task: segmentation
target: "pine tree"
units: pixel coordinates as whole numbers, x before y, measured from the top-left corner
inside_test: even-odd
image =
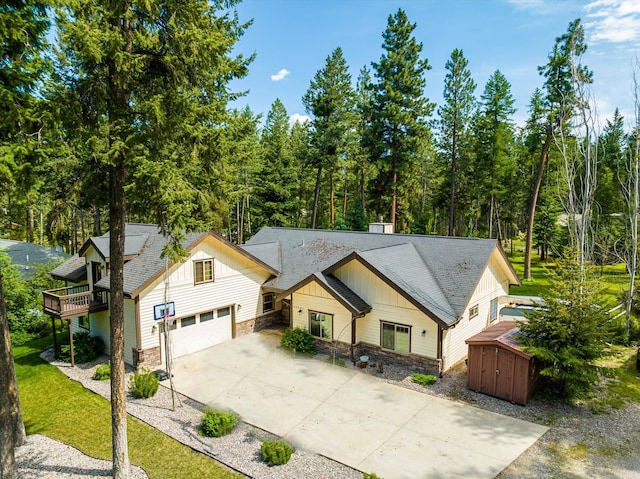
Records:
[[[317,72],[302,100],[308,113],[312,114],[311,141],[318,156],[312,161],[317,171],[311,222],[311,227],[316,229],[317,223],[319,202],[323,173],[329,178],[329,226],[333,229],[335,222],[335,175],[346,156],[350,144],[353,140],[352,131],[355,121],[354,105],[355,101],[355,94],[351,86],[351,76],[348,71],[348,67],[342,53],[342,49],[338,47],[327,57],[324,68]]]
[[[257,209],[254,215],[254,225],[258,228],[265,225],[274,226],[295,226],[298,208],[297,201],[297,172],[290,146],[289,127],[289,120],[285,105],[277,98],[272,105],[265,122],[260,141],[260,154],[261,164],[256,180],[256,201],[254,205]]]
[[[456,176],[461,174],[457,171],[461,157],[471,141],[471,120],[476,101],[474,95],[476,85],[468,68],[468,61],[464,56],[463,51],[455,48],[445,66],[447,73],[445,77],[445,84],[443,94],[444,103],[438,110],[440,117],[438,124],[440,130],[439,141],[439,147],[450,166],[449,183],[449,217],[448,236],[455,236],[456,186]]]
[[[542,374],[550,379],[549,389],[560,396],[569,399],[581,396],[598,380],[598,368],[596,362],[603,354],[606,336],[605,327],[608,317],[607,309],[602,306],[602,285],[593,267],[584,267],[575,250],[567,250],[562,258],[558,259],[556,268],[552,275],[552,284],[547,295],[543,296],[543,302],[540,308],[529,315],[526,322],[520,323],[519,328],[523,335],[522,340],[526,351],[543,361]]]
[[[225,87],[229,81],[246,74],[249,59],[231,56],[232,47],[246,28],[232,12],[221,13],[221,9],[234,7],[234,1],[208,3],[198,0],[178,2],[110,2],[98,5],[74,0],[60,8],[56,22],[60,31],[61,64],[60,69],[79,100],[75,114],[83,128],[87,129],[95,149],[94,154],[109,173],[111,370],[113,477],[117,479],[129,477],[125,400],[123,279],[125,224],[128,199],[134,211],[159,225],[171,241],[165,253],[173,261],[185,254],[180,244],[185,231],[221,221],[220,205],[214,200],[222,181],[217,179],[218,157],[218,130],[228,123],[227,102],[235,96]]]
[[[513,153],[514,131],[512,116],[515,112],[514,99],[511,93],[511,85],[498,69],[489,77],[481,98],[480,113],[477,126],[476,141],[476,166],[478,170],[484,172],[482,186],[479,190],[480,197],[484,199],[488,219],[487,223],[488,237],[496,237],[494,233],[494,223],[500,229],[500,212],[510,210],[510,201],[507,195],[511,190],[516,168]],[[497,237],[503,237],[499,233]]]
[[[416,154],[417,144],[427,135],[428,129],[427,119],[435,106],[424,96],[426,81],[423,74],[431,68],[427,60],[419,58],[424,46],[412,36],[417,24],[411,24],[404,10],[400,9],[393,15],[389,15],[386,29],[383,33],[383,53],[378,63],[372,63],[375,79],[374,86],[375,100],[371,121],[371,131],[368,136],[373,157],[377,164],[377,175],[373,181],[374,206],[377,215],[388,214],[390,221],[398,231],[408,229],[407,220],[408,212],[407,201],[412,192],[407,190],[417,161]]]

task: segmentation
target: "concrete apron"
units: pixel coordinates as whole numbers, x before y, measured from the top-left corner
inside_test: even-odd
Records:
[[[241,337],[175,360],[173,366],[174,382],[178,391],[211,407],[235,410],[242,420],[282,437],[298,448],[323,455],[364,472],[373,472],[386,479],[404,479],[454,477],[492,478],[506,467],[545,433],[548,428],[452,401],[438,398],[386,383],[368,375],[313,359],[292,355],[278,347],[279,334],[270,330]]]

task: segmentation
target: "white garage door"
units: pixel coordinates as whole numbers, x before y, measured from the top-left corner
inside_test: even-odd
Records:
[[[223,342],[232,339],[232,314],[231,307],[218,308],[220,309],[205,312],[176,320],[175,329],[171,329],[170,345],[173,358],[189,354]]]

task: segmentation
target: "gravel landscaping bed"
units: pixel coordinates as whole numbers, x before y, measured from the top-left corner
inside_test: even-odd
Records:
[[[423,393],[462,402],[501,414],[549,426],[550,430],[546,434],[499,475],[500,479],[541,478],[589,478],[640,479],[640,403],[631,403],[620,409],[602,407],[595,414],[585,404],[573,406],[536,397],[525,407],[473,392],[466,388],[466,366],[461,364],[451,370],[433,385],[424,387],[411,382],[411,371],[392,365],[383,365],[382,371],[374,364],[358,372],[375,376],[381,380]],[[197,431],[202,415],[203,405],[183,396],[177,396],[176,410],[172,411],[171,391],[162,385],[155,397],[148,399],[128,397],[127,412],[181,442],[250,477],[270,479],[326,478],[360,479],[363,475],[358,471],[324,457],[297,449],[287,465],[270,468],[261,460],[259,449],[263,440],[275,438],[271,434],[241,421],[233,433],[222,438],[208,438],[197,435]],[[36,434],[29,437],[29,443],[18,451],[22,478],[49,477],[56,478],[101,477],[110,476],[110,463],[91,459],[78,452],[78,462],[55,466],[55,459],[64,456],[55,451],[57,447],[70,447]],[[43,357],[58,367],[69,377],[108,399],[110,395],[109,382],[91,380],[96,365],[107,361],[106,356],[93,363],[80,365],[72,368],[68,364],[51,361],[51,352],[44,352]],[[319,354],[315,359],[327,362],[328,355]],[[143,471],[137,470],[135,478],[146,477]],[[355,369],[354,365],[347,361],[343,367]],[[35,467],[39,462],[46,466],[39,469]],[[34,447],[28,447],[32,441],[38,441]],[[62,467],[61,473],[54,467]]]

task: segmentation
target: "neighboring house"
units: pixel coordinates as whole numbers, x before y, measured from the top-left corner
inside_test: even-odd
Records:
[[[321,347],[357,358],[365,354],[372,360],[408,363],[416,369],[444,372],[467,355],[465,340],[499,320],[498,300],[509,293],[509,285],[520,283],[498,240],[412,235],[390,234],[390,225],[374,224],[371,229],[387,233],[335,231],[282,228],[264,228],[239,248],[214,233],[190,236],[184,244],[189,256],[186,262],[167,266],[159,256],[166,242],[155,226],[129,224],[126,229],[125,300],[125,359],[130,365],[156,364],[164,359],[159,325],[153,315],[165,302],[165,277],[168,276],[168,301],[174,303],[176,320],[171,341],[174,357],[193,352],[280,321],[292,326],[308,329]],[[45,294],[45,306],[48,313],[71,320],[74,329],[87,328],[109,342],[108,297],[108,235],[87,241],[78,255],[52,271],[53,275],[79,287]],[[74,309],[73,302],[82,303],[83,314]]]
[[[215,233],[189,234],[183,245],[189,255],[185,262],[168,265],[160,256],[167,241],[155,225],[127,224],[125,230],[124,303],[125,325],[125,361],[133,366],[156,365],[164,361],[164,345],[161,332],[161,321],[156,320],[165,302],[171,302],[174,322],[171,326],[171,338],[172,358],[188,354],[233,338],[237,334],[250,331],[280,317],[272,312],[263,315],[261,285],[278,272]],[[56,317],[69,320],[73,332],[87,331],[104,339],[108,351],[110,334],[108,301],[109,277],[109,234],[91,238],[80,248],[79,253],[51,272],[53,276],[67,282],[69,287],[44,293],[45,312]]]
[[[64,259],[66,259],[70,256],[57,248],[49,248],[31,243],[4,239],[0,239],[0,250],[5,251],[10,258],[13,265],[17,265],[23,277],[27,278],[33,275],[35,271],[34,267],[39,264],[57,263]]]

